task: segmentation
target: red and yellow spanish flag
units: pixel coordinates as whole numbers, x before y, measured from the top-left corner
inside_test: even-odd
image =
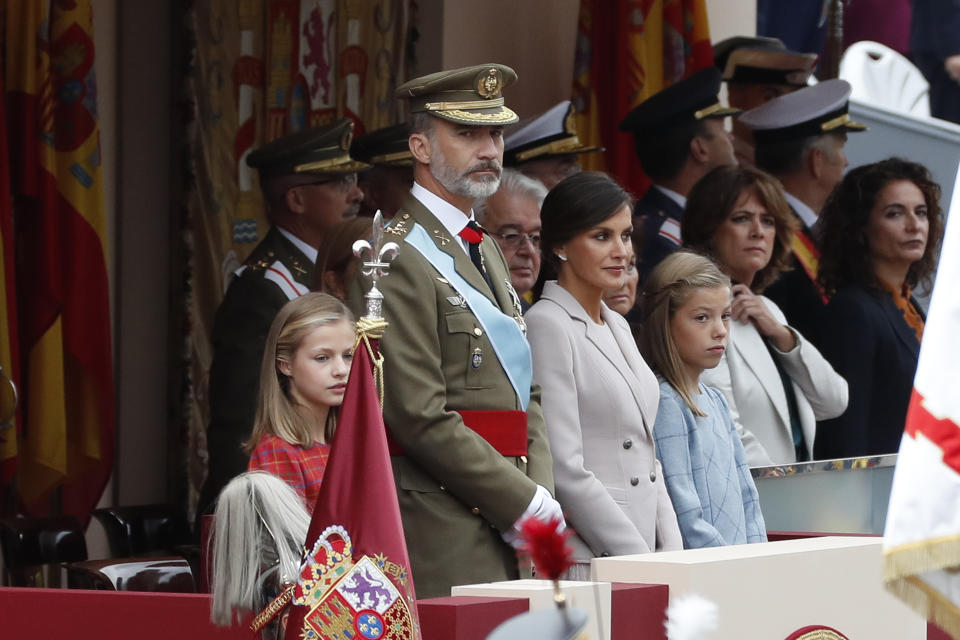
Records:
[[[11,155],[19,161],[10,165],[14,198],[16,268],[23,418],[17,477],[19,495],[26,509],[34,513],[46,510],[50,493],[60,487],[63,511],[75,515],[85,522],[101,495],[112,469],[114,414],[111,325],[95,76],[92,13],[89,0],[69,2],[26,0],[9,0],[6,4],[6,121]]]
[[[955,638],[960,638],[960,511],[957,507],[960,502],[960,396],[957,392],[957,381],[960,377],[960,293],[956,284],[960,278],[960,182],[959,178],[953,190],[953,200],[927,320],[925,326],[913,392],[893,480],[884,534],[884,577],[887,588]]]
[[[713,60],[705,0],[581,0],[574,78],[573,99],[578,112],[577,131],[584,143],[607,147],[604,161],[583,158],[586,168],[608,170],[637,195],[644,193],[649,184],[635,156],[632,134],[618,131],[618,124],[633,107],[667,86],[713,64]]]

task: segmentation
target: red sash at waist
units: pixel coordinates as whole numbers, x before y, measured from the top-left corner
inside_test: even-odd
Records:
[[[527,412],[518,410],[506,411],[480,411],[464,410],[457,412],[462,418],[466,426],[475,432],[492,446],[496,451],[505,456],[525,456],[527,452]],[[387,429],[387,438],[390,455],[404,455],[403,449],[392,437],[389,429]]]

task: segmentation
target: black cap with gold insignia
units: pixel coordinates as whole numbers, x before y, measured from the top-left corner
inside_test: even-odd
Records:
[[[517,75],[512,68],[500,64],[485,64],[434,73],[407,81],[395,90],[396,98],[409,100],[411,113],[428,113],[436,117],[460,124],[483,126],[496,126],[510,124],[518,121],[517,115],[504,105],[502,90],[517,81]]]
[[[343,119],[331,125],[309,129],[288,135],[268,143],[253,151],[247,158],[247,165],[258,170],[262,177],[274,177],[284,175],[311,174],[336,174],[351,173],[368,169],[369,165],[351,158],[350,151],[354,125],[353,120]]]
[[[354,139],[350,149],[350,155],[357,160],[373,165],[407,167],[412,166],[412,155],[408,147],[409,127],[405,122],[369,132]]]
[[[505,138],[504,165],[513,166],[523,162],[537,158],[604,151],[603,147],[583,145],[577,134],[575,124],[575,110],[570,100],[559,103],[543,113],[517,125]]]
[[[714,67],[708,67],[683,80],[675,83],[658,92],[635,107],[619,124],[619,130],[633,132],[637,138],[643,138],[660,133],[664,130],[704,119],[723,117],[738,114],[741,110],[722,106],[717,97],[720,87],[721,80],[719,71]]]
[[[783,85],[797,87],[805,87],[816,63],[818,56],[814,53],[801,53],[788,50],[782,41],[776,38],[736,36],[717,43],[713,48],[715,65],[722,73],[722,79],[729,83],[774,85]]]
[[[739,121],[751,129],[757,145],[770,144],[836,132],[857,132],[865,130],[866,126],[850,119],[848,109],[851,86],[845,80],[831,79],[776,98],[741,115]]]

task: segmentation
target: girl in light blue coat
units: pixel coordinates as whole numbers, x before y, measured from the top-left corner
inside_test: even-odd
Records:
[[[717,366],[727,346],[730,317],[730,281],[711,261],[697,254],[678,252],[668,257],[655,268],[644,287],[642,306],[645,324],[640,347],[645,359],[660,376],[660,403],[654,427],[657,456],[662,465],[666,486],[675,509],[685,549],[766,541],[766,532],[757,493],[740,439],[723,394],[699,382],[703,371]]]

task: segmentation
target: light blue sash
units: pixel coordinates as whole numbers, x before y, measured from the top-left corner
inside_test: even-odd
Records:
[[[496,355],[516,392],[523,410],[528,407],[532,377],[532,360],[529,344],[514,319],[506,315],[482,293],[478,291],[456,271],[453,257],[440,250],[419,224],[414,224],[405,238],[406,243],[418,250],[463,298],[486,333]]]

